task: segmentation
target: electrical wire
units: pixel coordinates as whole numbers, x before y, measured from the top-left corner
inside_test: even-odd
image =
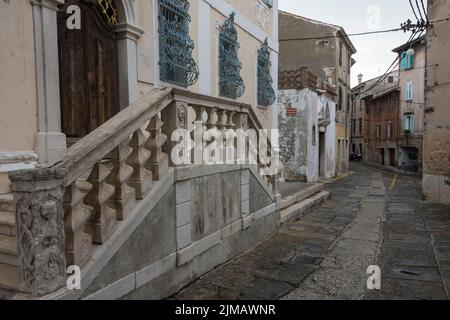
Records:
[[[419,5],[419,1],[417,0],[415,0],[416,5],[421,19],[420,20],[420,21],[424,21],[424,16],[423,18],[422,12]]]
[[[367,89],[363,91],[356,94],[356,96],[359,96],[363,94],[373,90],[374,89],[384,81],[401,63],[403,61],[401,60],[406,58],[406,56],[402,57],[397,56],[393,63],[391,65],[385,73],[371,86]],[[422,30],[415,30],[410,37],[406,43],[408,43],[412,41],[412,40],[417,34],[420,31],[420,32],[419,36],[415,39],[420,38],[420,37],[423,33],[425,31],[423,28]]]
[[[395,29],[377,30],[379,31],[363,32],[350,34],[342,35],[335,35],[316,37],[309,37],[297,38],[283,39],[279,39],[279,42],[294,41],[318,40],[328,39],[339,38],[345,38],[349,37],[366,35],[377,34],[385,33],[402,31],[404,29],[402,28],[393,28]]]
[[[423,0],[419,0],[421,1],[421,3],[423,10],[424,14],[426,18],[427,23],[429,23],[429,19],[426,8],[425,7]]]
[[[414,17],[415,15],[417,21],[419,21],[419,18],[413,5],[412,0],[409,0],[409,3],[412,10],[414,14]]]

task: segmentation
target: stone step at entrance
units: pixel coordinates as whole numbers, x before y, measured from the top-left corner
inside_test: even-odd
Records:
[[[15,217],[13,195],[11,194],[7,194],[5,195],[0,195],[0,264],[4,264],[13,266],[17,266],[17,253],[16,232]]]
[[[8,194],[4,195],[0,195],[0,235],[11,236],[16,236],[15,217],[15,211],[13,198],[13,194]]]
[[[16,235],[15,212],[4,211],[0,211],[0,235],[15,237]]]
[[[0,236],[0,263],[15,266],[17,266],[18,262],[17,247],[16,237],[1,235]]]
[[[5,299],[9,299],[18,292],[20,287],[19,276],[18,271],[16,266],[5,264],[0,263],[0,300]]]

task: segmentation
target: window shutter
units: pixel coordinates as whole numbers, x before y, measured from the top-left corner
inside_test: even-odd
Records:
[[[410,69],[414,68],[414,65],[415,55],[408,55],[408,69]]]
[[[400,57],[401,61],[400,66],[401,70],[405,70],[407,67],[408,63],[407,58],[408,60],[407,54],[406,52],[402,52]]]

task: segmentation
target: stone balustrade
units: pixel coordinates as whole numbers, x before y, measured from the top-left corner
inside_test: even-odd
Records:
[[[175,142],[171,141],[172,132],[176,129],[188,129],[193,139],[195,126],[199,126],[205,129],[216,129],[226,135],[230,129],[262,129],[261,124],[250,106],[231,101],[196,94],[178,89],[158,88],[151,91],[67,150],[63,158],[41,168],[11,173],[10,178],[12,182],[17,215],[18,233],[19,269],[21,284],[21,290],[34,296],[42,296],[55,291],[65,285],[67,265],[84,266],[89,260],[96,246],[104,245],[115,231],[117,226],[133,211],[137,204],[149,194],[155,182],[161,179],[170,166],[174,166],[169,156]],[[276,175],[263,175],[262,179],[268,188],[276,194]],[[231,145],[225,145],[223,157],[236,155],[236,142]],[[192,161],[204,158],[201,150],[194,148],[190,156]],[[270,165],[260,163],[256,166],[264,173],[264,169]],[[201,147],[207,147],[212,141]]]

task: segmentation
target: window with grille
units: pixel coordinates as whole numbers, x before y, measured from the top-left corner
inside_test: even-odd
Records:
[[[159,13],[158,17],[159,25],[159,44],[160,58],[159,62],[160,72],[160,80],[184,87],[187,87],[197,82],[199,74],[198,66],[192,57],[192,51],[194,48],[194,43],[189,35],[189,27],[191,20],[189,13],[189,9],[190,5],[188,0],[159,0]]]
[[[273,0],[263,0],[261,1],[269,7],[269,8],[273,7]]]
[[[276,100],[275,92],[273,88],[273,80],[271,74],[271,70],[270,51],[267,38],[258,51],[258,63],[257,78],[258,86],[257,90],[258,94],[258,104],[264,106],[269,106],[273,104]]]
[[[219,28],[219,91],[221,96],[227,97],[235,99],[242,96],[245,91],[245,85],[243,80],[240,75],[242,65],[238,57],[238,53],[239,47],[237,30],[235,26],[235,13],[233,12]]]

